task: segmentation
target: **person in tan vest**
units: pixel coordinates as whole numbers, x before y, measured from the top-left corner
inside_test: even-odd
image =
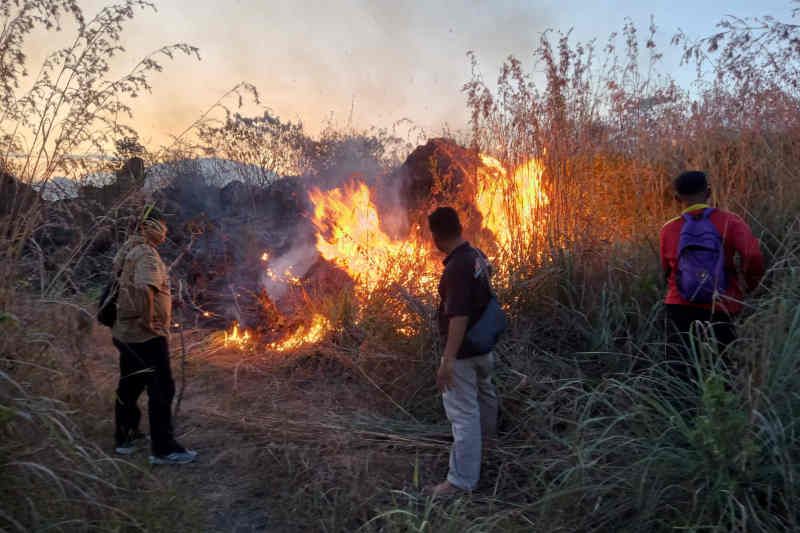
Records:
[[[168,338],[171,321],[171,299],[168,272],[156,248],[166,241],[167,228],[163,222],[155,218],[148,218],[141,224],[140,234],[132,237],[124,244],[114,259],[113,271],[119,275],[119,291],[117,305],[117,319],[112,329],[113,342],[120,354],[120,373],[115,410],[115,451],[126,456],[137,450],[137,441],[144,437],[139,428],[140,414],[137,402],[142,392],[147,389],[152,454],[150,458],[151,464],[181,464],[195,461],[197,453],[183,447],[175,440],[172,422],[172,403],[175,391],[170,365]]]

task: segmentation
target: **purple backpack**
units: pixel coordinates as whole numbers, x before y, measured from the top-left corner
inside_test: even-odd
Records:
[[[677,286],[683,297],[691,303],[712,303],[716,294],[723,293],[727,286],[727,280],[725,270],[725,257],[722,237],[710,218],[713,208],[705,208],[701,215],[695,216],[688,213],[683,215],[684,223],[680,235],[678,250],[678,260],[676,276]]]

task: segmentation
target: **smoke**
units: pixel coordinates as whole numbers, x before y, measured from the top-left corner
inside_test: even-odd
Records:
[[[269,260],[261,277],[261,284],[272,302],[278,303],[286,293],[293,279],[302,279],[320,256],[313,244],[303,243],[294,246],[286,253],[274,259]]]
[[[381,215],[381,225],[383,230],[394,239],[403,239],[408,235],[410,227],[408,212],[408,207],[404,193],[409,178],[404,166],[390,173],[382,176],[376,180],[374,188],[375,194],[373,199]]]

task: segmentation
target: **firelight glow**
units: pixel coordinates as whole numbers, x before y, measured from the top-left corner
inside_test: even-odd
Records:
[[[316,187],[309,190],[309,198],[314,208],[312,221],[316,229],[316,248],[320,255],[346,272],[355,283],[356,296],[363,304],[379,289],[400,286],[431,294],[440,268],[439,258],[428,239],[423,237],[417,224],[405,239],[394,239],[383,230],[378,208],[373,201],[370,187],[362,181],[353,180],[343,186],[324,191]],[[481,214],[483,228],[491,232],[501,254],[512,246],[529,246],[535,237],[544,231],[545,214],[542,209],[550,203],[542,184],[544,167],[541,161],[532,158],[509,173],[500,161],[487,155],[480,155],[482,164],[477,167],[475,197],[465,200],[474,204]],[[266,348],[278,352],[292,351],[322,341],[332,328],[331,320],[316,312],[310,320],[282,339],[268,344]],[[242,349],[250,344],[250,333],[242,330],[235,324],[232,331],[225,334],[225,344]],[[288,267],[281,276],[268,265],[265,272],[269,279],[300,285],[302,281]],[[397,333],[410,338],[415,333],[410,314],[402,311],[398,317]],[[260,259],[270,260],[265,252]]]

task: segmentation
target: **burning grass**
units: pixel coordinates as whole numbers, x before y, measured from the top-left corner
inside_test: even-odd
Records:
[[[376,206],[372,201],[369,187],[364,183],[353,182],[343,187],[324,192],[314,188],[308,193],[314,208],[314,224],[318,231],[316,247],[321,256],[346,271],[355,282],[360,295],[367,297],[380,285],[398,283],[430,290],[435,277],[436,268],[431,247],[419,234],[410,234],[406,239],[394,239],[386,233]],[[411,272],[408,268],[412,263],[416,268]]]
[[[769,46],[790,42],[797,29],[769,21],[744,28],[733,20],[714,40],[733,38],[708,87],[691,96],[667,79],[642,74],[636,28],[626,26],[622,55],[609,43],[608,71],[592,66],[593,50],[545,35],[537,53],[547,84],[539,89],[515,58],[503,66],[496,93],[477,76],[465,87],[473,118],[469,162],[431,156],[423,203],[415,206],[402,233],[380,208],[378,184],[356,179],[310,193],[314,251],[323,258],[305,274],[286,268],[276,253],[247,249],[269,280],[284,285],[293,311],[274,324],[236,323],[212,336],[199,329],[180,334],[194,379],[185,408],[192,441],[199,442],[208,470],[174,472],[186,484],[156,522],[142,510],[154,507],[133,495],[142,486],[164,496],[160,482],[106,456],[96,445],[110,433],[108,419],[116,370],[107,353],[95,354],[103,366],[104,386],[88,385],[85,361],[52,347],[85,333],[74,324],[55,332],[48,317],[23,321],[1,314],[0,449],[3,528],[164,529],[179,523],[189,530],[204,530],[212,518],[202,515],[199,526],[187,521],[194,501],[232,508],[275,509],[269,518],[290,530],[437,531],[553,531],[664,530],[773,531],[798,529],[798,401],[800,210],[797,90],[791,79],[753,72],[751,32],[767,31]],[[434,203],[451,203],[463,211],[471,240],[491,254],[498,268],[497,286],[513,326],[498,348],[497,382],[504,404],[502,439],[487,454],[482,485],[472,496],[436,505],[419,493],[421,485],[441,480],[446,471],[447,432],[433,380],[439,351],[431,319],[439,259],[425,234],[423,216]],[[770,263],[769,274],[739,323],[740,337],[733,360],[719,360],[708,338],[694,346],[697,380],[686,384],[664,370],[662,282],[655,244],[661,223],[675,214],[667,194],[669,178],[687,166],[707,169],[714,180],[715,201],[744,215],[762,238]],[[26,249],[17,240],[13,257],[24,257],[26,265],[2,264],[21,288],[33,285],[31,273],[47,261],[35,241]],[[786,72],[793,73],[797,58],[787,46]],[[646,47],[655,70],[658,53],[648,40]],[[75,413],[91,413],[91,424],[73,420]],[[27,223],[4,234],[31,234]],[[88,247],[83,240],[74,255],[79,262]],[[2,306],[14,301],[7,291],[0,295]],[[55,276],[67,277],[69,262]],[[255,528],[252,514],[242,523]],[[314,177],[332,169],[321,165]]]
[[[250,345],[251,339],[250,331],[244,330],[240,330],[239,323],[234,323],[230,332],[225,331],[223,338],[223,347],[231,347],[241,349],[245,349]]]
[[[481,226],[491,232],[499,252],[497,260],[510,255],[514,247],[528,248],[547,233],[545,208],[549,203],[549,198],[543,187],[542,181],[545,170],[542,160],[532,159],[521,165],[510,173],[501,162],[491,156],[480,154],[483,166],[478,169],[478,192],[475,199],[475,203],[481,215]]]
[[[308,346],[312,346],[322,341],[331,328],[331,325],[327,318],[320,314],[316,314],[311,318],[309,326],[302,325],[293,333],[286,338],[279,341],[268,344],[268,349],[280,352],[285,352],[299,349]]]
[[[278,332],[279,339],[263,342],[251,337],[251,331],[240,331],[237,323],[225,332],[224,345],[242,349],[254,345],[258,349],[287,352],[311,346],[329,336],[336,325],[364,330],[363,324],[377,325],[382,322],[395,341],[417,337],[425,328],[414,315],[429,315],[436,289],[441,256],[433,247],[430,237],[422,229],[427,222],[423,219],[409,221],[402,235],[389,230],[373,198],[373,191],[365,182],[354,179],[342,186],[325,191],[312,187],[308,193],[313,212],[311,216],[315,232],[315,246],[320,258],[344,272],[353,283],[353,294],[349,298],[334,290],[334,299],[350,298],[355,302],[354,314],[338,317],[335,306],[321,306],[320,296],[305,291],[304,280],[294,274],[290,265],[281,273],[275,271],[276,265],[281,264],[265,252],[261,254],[267,282],[295,288],[294,296],[301,295],[307,302],[290,322],[296,324],[293,331]],[[550,203],[542,182],[544,168],[539,160],[530,160],[510,172],[497,160],[487,155],[480,155],[481,163],[470,177],[475,183],[464,191],[476,191],[473,197],[465,197],[458,200],[473,205],[481,218],[480,223],[491,239],[486,243],[493,251],[492,258],[503,264],[514,248],[529,249],[546,234],[546,206]],[[507,286],[509,272],[504,266],[501,276]],[[322,307],[327,316],[313,309]],[[370,305],[372,301],[381,302],[381,306]],[[376,311],[381,318],[374,320]]]

